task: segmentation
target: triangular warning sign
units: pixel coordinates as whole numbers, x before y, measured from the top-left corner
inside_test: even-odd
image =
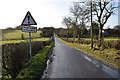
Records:
[[[33,25],[37,25],[37,24],[29,11],[28,11],[21,25],[28,26]]]

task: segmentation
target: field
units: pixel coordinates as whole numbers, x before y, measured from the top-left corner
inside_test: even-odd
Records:
[[[104,37],[104,40],[107,40],[105,41],[110,40],[119,40],[119,38],[117,37]],[[91,40],[91,38],[90,38],[82,38],[80,39]],[[72,38],[68,38],[72,40],[74,39]],[[78,40],[78,38],[75,38],[75,40]]]
[[[20,30],[2,30],[2,44],[14,43],[25,42],[29,42],[29,33],[27,32],[23,32]],[[40,31],[35,32],[37,33],[31,33],[31,38],[34,38],[30,40],[33,41],[46,41],[50,39],[51,38],[39,38],[41,37],[40,34],[41,33],[43,32]],[[24,38],[24,40],[22,40],[22,35]]]
[[[25,42],[29,42],[29,39],[25,39],[27,40],[12,40],[2,41],[2,44],[15,43]],[[31,39],[31,41],[46,41],[50,39],[51,38],[34,38],[36,39]]]
[[[22,34],[25,39],[29,38],[29,33],[27,32],[23,32],[20,30],[2,30],[2,40],[14,40],[21,39],[22,38]],[[31,38],[40,37],[40,35],[41,31],[37,31],[37,33],[31,33]]]

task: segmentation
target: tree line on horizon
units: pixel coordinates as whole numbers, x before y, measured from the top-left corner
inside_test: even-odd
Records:
[[[42,31],[43,32],[39,35],[45,37],[50,37],[54,34],[52,33],[56,33],[59,37],[63,37],[72,38],[74,37],[75,38],[79,37],[76,35],[76,37],[73,33],[73,32],[72,28],[69,28],[69,35],[68,32],[68,28],[60,28],[48,27],[44,27],[42,28],[38,28],[38,31]],[[108,27],[107,29],[103,29],[104,31],[104,37],[120,37],[119,33],[120,35],[120,25],[117,25],[112,28]],[[93,35],[96,36],[99,34],[99,27],[98,22],[97,24],[94,20],[93,22]],[[81,38],[90,38],[90,27],[88,28],[89,27],[85,27],[84,33],[82,33]],[[17,27],[13,28],[11,27],[9,27],[4,30],[22,30],[22,28],[21,27]]]

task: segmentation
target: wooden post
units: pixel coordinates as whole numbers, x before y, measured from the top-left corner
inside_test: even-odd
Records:
[[[93,29],[92,16],[92,0],[91,1],[91,50],[93,47]]]

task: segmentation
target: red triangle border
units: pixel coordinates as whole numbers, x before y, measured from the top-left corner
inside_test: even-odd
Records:
[[[23,20],[21,25],[25,26],[36,25],[37,25],[36,21],[34,19],[29,11],[28,11],[24,19]],[[33,20],[35,24],[23,24],[28,14],[30,14],[30,15]]]

